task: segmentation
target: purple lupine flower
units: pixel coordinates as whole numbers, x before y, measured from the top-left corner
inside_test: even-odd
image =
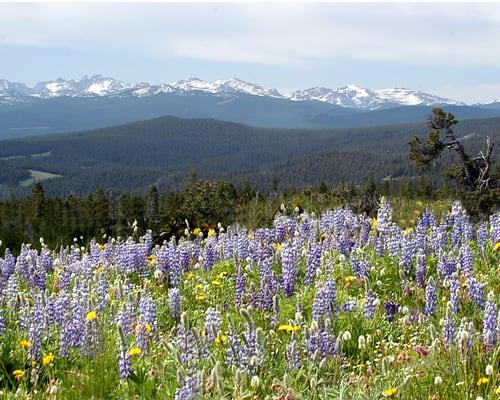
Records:
[[[299,347],[297,341],[293,338],[287,346],[286,355],[289,370],[300,369],[302,366],[302,362]]]
[[[455,342],[455,328],[454,313],[452,309],[453,305],[449,301],[446,311],[446,315],[443,322],[443,335],[445,346],[449,349]]]
[[[175,241],[171,240],[169,244],[165,248],[163,251],[162,259],[166,260],[165,267],[168,271],[169,275],[170,284],[175,287],[180,285],[182,270],[178,254],[175,247]]]
[[[189,326],[187,315],[184,311],[181,316],[181,322],[177,328],[176,336],[174,340],[175,346],[178,351],[178,358],[181,363],[187,366],[191,365],[201,359],[208,356],[208,352],[205,341],[201,338],[197,338]]]
[[[360,222],[359,240],[358,247],[362,247],[368,243],[371,227],[369,222],[370,221],[365,219]]]
[[[407,274],[410,274],[412,267],[412,262],[413,256],[416,250],[416,243],[412,238],[408,237],[403,237],[402,240],[401,253],[399,265],[402,270]]]
[[[429,316],[435,315],[436,308],[437,304],[437,298],[436,289],[433,278],[434,277],[430,277],[427,282],[425,292],[425,301],[424,314],[428,315]]]
[[[437,265],[437,268],[441,275],[445,277],[450,277],[453,273],[457,272],[457,263],[452,259],[445,254],[443,254],[440,258]]]
[[[482,222],[479,226],[477,230],[477,240],[479,245],[481,249],[483,249],[488,239],[488,226],[486,222]]]
[[[483,325],[483,342],[487,350],[490,351],[496,347],[497,343],[498,330],[497,321],[498,316],[497,313],[497,306],[494,300],[494,296],[493,292],[490,292],[487,299],[484,310]]]
[[[469,246],[469,245],[464,243],[461,247],[460,250],[460,255],[461,271],[464,276],[468,276],[473,275],[473,264],[474,260],[472,252]]]
[[[147,325],[148,323],[154,333],[155,332],[157,323],[156,306],[154,301],[149,292],[146,289],[142,291],[141,296],[139,302],[139,313],[142,318]]]
[[[481,284],[477,279],[473,277],[469,277],[467,280],[467,289],[469,298],[480,308],[483,309],[485,304],[485,284]]]
[[[370,319],[374,318],[375,314],[375,302],[376,298],[375,295],[372,290],[368,290],[366,293],[365,298],[366,299],[364,307],[364,316],[365,318]]]
[[[489,220],[490,227],[491,233],[490,238],[492,243],[494,244],[500,242],[500,212],[495,213],[497,214],[490,215]]]
[[[204,325],[207,336],[207,338],[210,342],[214,341],[221,326],[222,320],[221,313],[214,308],[210,306],[205,312],[205,323]]]
[[[384,307],[385,307],[386,319],[390,322],[394,321],[395,314],[397,313],[399,309],[399,305],[397,303],[389,302],[385,302]]]
[[[181,300],[180,291],[179,289],[175,287],[176,288],[171,288],[169,291],[169,302],[170,316],[175,320],[179,320],[179,319],[181,315]]]
[[[99,282],[98,293],[99,300],[98,307],[96,307],[100,310],[105,309],[108,304],[108,298],[107,291],[108,293],[109,284],[105,276],[104,275],[100,278]]]
[[[321,257],[322,249],[320,244],[312,244],[307,253],[306,260],[306,267],[304,281],[305,284],[312,284],[314,281],[316,276],[316,272],[320,265],[320,261]]]
[[[153,241],[152,234],[151,230],[148,230],[144,236],[143,238],[145,247],[146,254],[149,254],[151,251],[153,247]]]
[[[235,303],[238,308],[242,305],[243,298],[245,293],[246,279],[246,275],[242,268],[238,266],[235,284]]]
[[[370,271],[370,266],[366,258],[361,255],[356,254],[354,251],[351,255],[351,268],[354,275],[362,278],[367,279]]]
[[[460,291],[461,287],[460,282],[458,279],[457,273],[453,273],[449,279],[450,300],[452,307],[452,311],[455,315],[458,312],[460,304]]]
[[[123,305],[121,310],[117,313],[116,320],[117,324],[120,328],[120,329],[126,337],[133,334],[132,327],[132,323],[134,319],[134,312],[133,307],[131,303],[127,302],[127,303]]]
[[[313,310],[312,312],[313,320],[317,321],[321,324],[324,317],[330,317],[335,307],[336,299],[336,286],[334,280],[328,280],[322,287],[317,290],[315,297],[313,301]]]
[[[382,198],[379,208],[377,212],[377,228],[380,232],[384,232],[388,230],[389,226],[392,222],[392,208],[385,198]]]
[[[425,253],[421,252],[417,255],[416,260],[416,270],[415,272],[416,282],[419,287],[423,288],[425,284],[425,278],[427,273],[426,262],[426,258]]]
[[[245,234],[245,232],[242,232],[237,238],[237,244],[236,249],[237,247],[237,260],[241,261],[245,260],[248,256],[248,252],[249,242],[248,238]]]
[[[338,354],[337,342],[335,336],[327,331],[323,328],[319,328],[314,322],[310,328],[305,330],[304,337],[304,342],[308,357],[313,361],[318,362],[318,363],[325,358],[332,357]]]
[[[0,334],[4,333],[6,329],[5,319],[3,315],[3,311],[4,310],[0,309]]]
[[[118,366],[120,378],[125,381],[133,372],[131,364],[130,355],[126,343],[125,338],[120,335],[120,339],[118,357]]]
[[[288,218],[285,216],[280,216],[275,219],[274,223],[275,227],[276,240],[279,242],[283,242],[285,240],[288,228]]]
[[[41,341],[42,327],[44,323],[43,309],[44,309],[41,296],[38,296],[35,302],[34,309],[32,313],[31,322],[28,335],[31,346],[29,349],[29,355],[31,359],[35,361],[39,361],[41,353]]]
[[[287,245],[282,248],[281,257],[283,285],[284,292],[287,297],[291,297],[294,291],[295,284],[296,278],[297,272],[296,274],[295,259],[294,248]]]
[[[201,373],[198,372],[192,375],[189,375],[184,378],[184,381],[181,387],[176,389],[174,397],[174,400],[193,400],[200,399],[202,395],[202,380]]]
[[[401,245],[401,230],[395,223],[391,223],[387,228],[386,235],[386,243],[388,252],[391,257],[395,257],[399,254]]]
[[[216,246],[217,240],[215,237],[208,237],[205,246],[203,259],[204,259],[203,267],[205,271],[211,270],[218,258],[217,250]]]

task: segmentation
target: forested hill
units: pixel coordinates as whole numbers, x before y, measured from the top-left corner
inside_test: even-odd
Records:
[[[196,171],[200,177],[229,179],[238,182],[260,183],[275,179],[298,187],[324,181],[334,183],[340,179],[360,181],[370,177],[377,179],[411,176],[415,173],[407,159],[408,141],[411,136],[426,134],[426,124],[402,125],[349,129],[283,129],[261,128],[210,119],[184,119],[172,117],[161,118],[79,133],[39,136],[0,142],[0,162],[9,168],[9,174],[0,174],[3,195],[28,191],[31,184],[42,179],[49,194],[88,193],[100,188],[116,191],[140,192],[154,184],[164,191],[178,187],[192,171]],[[476,146],[486,135],[497,136],[500,131],[500,118],[461,121],[457,126],[457,132],[465,137],[466,146]],[[12,182],[14,176],[18,178],[18,182]]]

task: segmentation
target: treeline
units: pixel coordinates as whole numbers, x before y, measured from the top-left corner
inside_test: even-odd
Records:
[[[122,194],[118,195],[100,190],[86,196],[48,197],[41,184],[36,184],[30,197],[14,198],[0,202],[0,251],[8,248],[17,252],[23,243],[33,243],[38,246],[40,237],[53,248],[71,243],[75,237],[83,245],[93,238],[103,242],[108,237],[126,237],[132,234],[132,225],[136,220],[139,235],[150,228],[154,233],[155,242],[160,243],[174,236],[182,235],[187,227],[191,229],[198,227],[207,232],[210,227],[216,227],[220,222],[224,227],[236,223],[253,228],[271,224],[282,203],[292,209],[296,207],[318,212],[325,208],[348,204],[359,212],[374,216],[380,195],[402,198],[436,199],[451,198],[454,194],[447,188],[437,190],[423,179],[400,181],[385,181],[378,185],[373,179],[362,185],[347,184],[342,182],[333,187],[323,183],[304,190],[289,189],[279,190],[277,183],[269,192],[260,192],[249,185],[236,186],[225,181],[206,181],[193,178],[179,191],[161,194],[156,187],[151,187],[145,195]]]

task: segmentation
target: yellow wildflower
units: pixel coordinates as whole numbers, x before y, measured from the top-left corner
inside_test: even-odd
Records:
[[[216,286],[220,286],[221,284],[220,280],[216,279],[211,281],[212,285]]]
[[[377,230],[378,224],[378,220],[375,218],[373,218],[372,223],[372,227],[376,230]]]
[[[397,388],[391,387],[392,388],[385,389],[383,392],[384,397],[394,397],[397,393]]]
[[[19,342],[19,343],[21,347],[26,349],[31,347],[32,345],[32,343],[28,340],[24,339]]]
[[[202,284],[198,284],[194,287],[198,290],[201,291],[203,291],[204,287]]]
[[[193,233],[193,235],[197,236],[201,233],[201,229],[199,228],[195,228],[192,233]]]
[[[495,246],[494,244],[494,249],[495,251],[499,251],[500,249],[500,242],[496,242]]]
[[[223,272],[220,272],[217,276],[218,279],[221,279],[229,273],[225,271],[221,271]]]
[[[196,295],[196,300],[201,301],[205,300],[206,298],[206,296],[204,295]]]
[[[147,261],[152,264],[156,264],[157,262],[157,260],[155,256],[154,255],[150,255],[147,257]]]
[[[146,333],[149,333],[147,334],[151,333],[152,329],[151,325],[148,323],[145,324],[145,329]]]
[[[500,395],[500,386],[498,386],[495,391],[496,394]]]
[[[32,360],[31,365],[33,367],[35,367],[37,364],[38,363],[34,360]]]
[[[45,366],[51,363],[54,359],[55,358],[53,354],[51,353],[49,353],[49,354],[43,357],[42,360],[42,364]]]
[[[129,350],[129,355],[132,356],[139,356],[142,352],[142,350],[138,347],[133,347],[133,348]]]
[[[19,380],[24,377],[25,373],[25,371],[21,370],[14,370],[13,373],[13,377],[14,375],[15,379]]]
[[[283,324],[278,327],[278,331],[285,331],[289,333],[291,332],[295,332],[299,330],[300,328],[300,327],[295,325]]]
[[[93,311],[89,311],[86,316],[86,321],[89,322],[95,320],[97,318],[97,314],[96,311],[92,310]]]
[[[186,277],[187,280],[191,280],[194,276],[195,275],[191,272],[187,274]]]
[[[208,237],[212,237],[216,236],[216,232],[214,228],[210,228],[208,232]]]
[[[483,384],[487,384],[489,382],[489,378],[485,377],[480,377],[482,378],[479,378],[477,382],[477,386],[479,386]]]
[[[282,248],[281,242],[280,244],[279,241],[276,245],[276,252],[279,253],[281,252]]]
[[[357,278],[354,276],[351,275],[349,276],[344,277],[344,284],[347,286],[357,281]]]
[[[227,340],[227,336],[223,335],[218,335],[215,339],[215,343],[218,344],[222,344],[226,343],[228,339]]]
[[[247,238],[251,240],[252,239],[254,238],[254,235],[251,233],[250,232],[247,236]]]

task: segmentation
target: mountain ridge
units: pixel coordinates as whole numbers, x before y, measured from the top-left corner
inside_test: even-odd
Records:
[[[132,84],[101,75],[95,75],[90,77],[84,75],[80,80],[57,78],[56,80],[39,82],[31,88],[23,83],[0,79],[0,105],[10,105],[25,102],[45,100],[58,97],[135,97],[139,98],[163,94],[189,95],[206,94],[214,95],[224,98],[232,98],[243,95],[274,98],[299,102],[308,101],[317,101],[346,108],[365,110],[376,110],[395,107],[420,105],[431,106],[445,105],[466,106],[466,103],[442,97],[417,90],[404,88],[372,89],[364,88],[354,85],[349,85],[334,89],[322,87],[295,90],[288,94],[284,94],[273,88],[267,89],[260,85],[235,78],[224,80],[205,81],[198,78],[191,78],[180,80],[170,83],[152,84],[145,82],[140,82]],[[488,106],[496,101],[491,101],[483,104],[477,103],[469,106],[479,107]]]

